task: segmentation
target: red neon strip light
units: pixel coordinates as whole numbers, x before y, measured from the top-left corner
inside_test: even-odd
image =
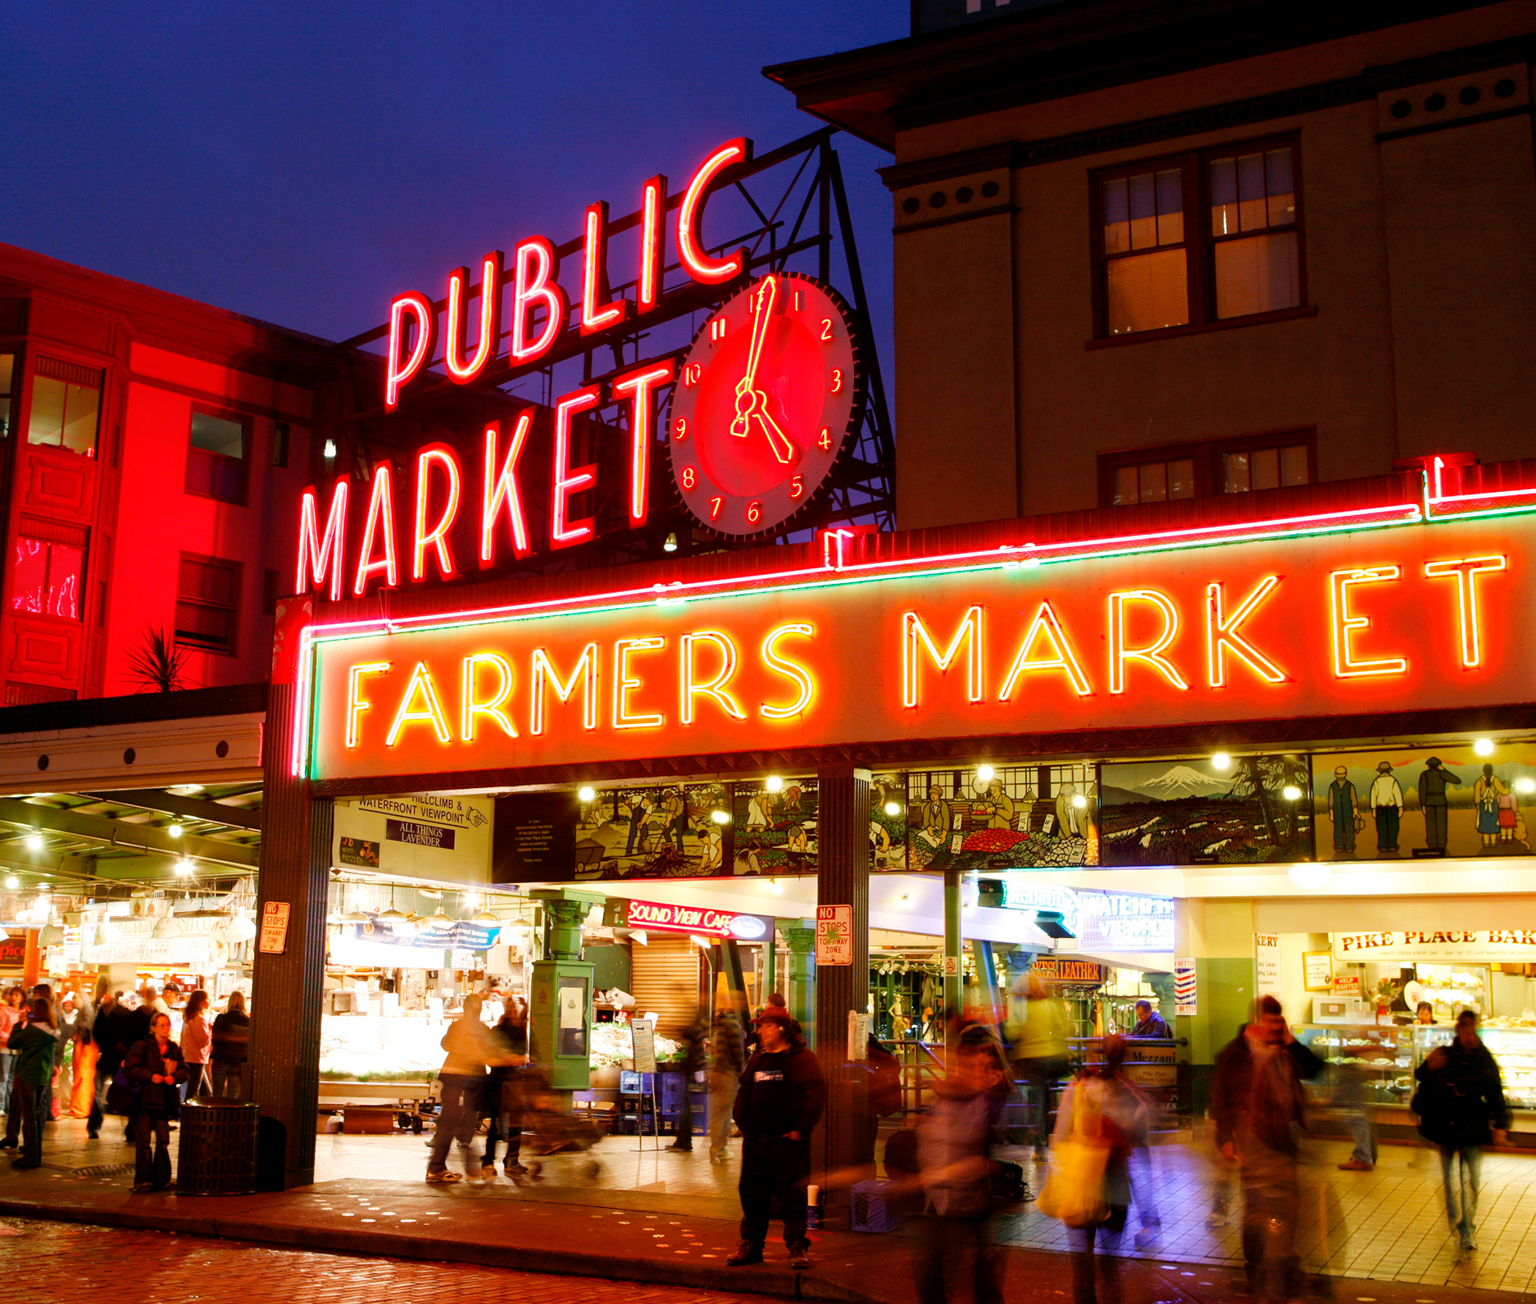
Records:
[[[643,184],[640,261],[637,288],[637,311],[644,314],[655,308],[661,295],[664,260],[664,218],[667,200],[667,179],[665,175],[656,175]]]
[[[495,563],[495,532],[498,518],[504,509],[508,518],[516,557],[521,558],[531,555],[532,549],[517,478],[517,463],[528,439],[532,417],[531,411],[526,411],[518,416],[506,456],[498,468],[497,451],[500,423],[488,423],[484,435],[483,480],[480,559],[483,568]]]
[[[316,494],[314,488],[305,488],[301,501],[301,518],[295,593],[301,595],[309,591],[311,585],[323,585],[328,570],[330,575],[330,600],[338,601],[341,593],[349,483],[345,476],[334,484],[324,535],[318,531]]]
[[[448,286],[447,320],[443,363],[449,378],[459,384],[469,383],[480,373],[493,356],[499,333],[499,313],[504,254],[498,250],[484,256],[482,268],[479,337],[474,355],[467,359],[463,356],[465,327],[464,308],[468,287],[469,269],[463,266],[450,274]]]
[[[555,408],[555,434],[552,475],[550,539],[552,548],[572,546],[595,537],[595,517],[588,517],[570,523],[567,519],[570,495],[593,487],[596,483],[596,463],[587,464],[577,468],[569,468],[571,421],[575,413],[596,407],[600,399],[600,385],[591,385],[558,398]]]
[[[746,265],[747,251],[744,247],[722,260],[706,254],[699,231],[708,190],[721,171],[734,165],[750,161],[752,154],[751,141],[739,137],[720,146],[700,165],[683,195],[678,214],[677,249],[683,266],[693,280],[706,285],[716,285],[741,275]]]
[[[440,575],[445,579],[456,578],[457,572],[447,534],[456,519],[461,497],[462,473],[456,453],[446,445],[436,444],[421,449],[417,458],[412,570],[412,579],[418,581],[425,577],[427,550],[434,550]],[[429,531],[426,526],[433,467],[440,469],[446,478],[447,496],[437,520]]]
[[[393,411],[397,406],[400,389],[430,361],[433,349],[436,325],[436,314],[430,299],[418,292],[407,292],[396,297],[391,303],[389,340],[386,363],[385,407]],[[407,327],[406,320],[407,314],[415,319],[416,339],[408,357],[401,359]]]
[[[512,365],[522,365],[533,361],[547,352],[564,328],[568,305],[564,292],[557,282],[559,260],[552,244],[545,237],[531,237],[519,243],[514,250],[514,288],[509,352]],[[528,338],[531,313],[542,305],[547,315],[540,333],[532,339]]]
[[[580,327],[581,334],[592,334],[609,328],[625,320],[629,314],[632,306],[627,299],[610,300],[606,267],[607,234],[609,221],[609,206],[605,200],[589,205],[585,215],[582,301]]]
[[[676,359],[669,358],[659,365],[645,370],[630,373],[613,381],[610,388],[614,399],[633,395],[630,425],[631,431],[631,462],[629,524],[636,528],[643,526],[648,517],[649,458],[653,426],[652,395],[655,388],[674,379],[676,370]]]
[[[353,595],[360,598],[365,592],[369,578],[380,571],[383,575],[386,588],[398,587],[398,565],[396,555],[391,463],[381,462],[375,469],[357,570],[353,588]],[[372,559],[373,549],[381,537],[383,554],[377,561]]]

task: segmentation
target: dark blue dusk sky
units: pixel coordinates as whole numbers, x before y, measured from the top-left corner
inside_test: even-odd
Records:
[[[341,339],[383,322],[391,295],[409,287],[439,292],[448,269],[536,232],[560,242],[577,234],[585,204],[606,197],[616,214],[634,209],[641,181],[658,171],[683,180],[709,149],[729,136],[748,135],[762,152],[819,126],[759,72],[766,65],[905,36],[908,0],[833,0],[505,3],[302,0],[167,0],[107,5],[65,0],[37,6],[8,5],[0,19],[7,102],[4,165],[0,172],[0,240],[324,337]],[[850,137],[838,137],[883,357],[889,368],[890,200],[874,171],[889,156]]]

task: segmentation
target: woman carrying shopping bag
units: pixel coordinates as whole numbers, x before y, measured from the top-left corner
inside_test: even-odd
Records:
[[[1040,1211],[1082,1231],[1081,1247],[1074,1257],[1074,1304],[1118,1303],[1121,1298],[1118,1256],[1095,1256],[1096,1241],[1105,1236],[1117,1238],[1124,1229],[1132,1195],[1128,1161],[1134,1148],[1146,1145],[1148,1111],[1145,1099],[1120,1073],[1127,1047],[1121,1037],[1113,1034],[1102,1041],[1103,1065],[1095,1071],[1086,1071],[1065,1091],[1059,1111],[1046,1183],[1036,1202]],[[1101,1274],[1104,1279],[1101,1293],[1096,1280]]]

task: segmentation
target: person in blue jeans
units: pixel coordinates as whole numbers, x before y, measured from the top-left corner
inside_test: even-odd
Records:
[[[40,1167],[42,1159],[42,1128],[51,1110],[51,1082],[59,1034],[52,1022],[54,1016],[50,1003],[42,998],[33,1002],[28,1023],[11,1031],[10,1046],[15,1052],[10,1119],[17,1118],[21,1152],[11,1165],[13,1169],[22,1170]]]

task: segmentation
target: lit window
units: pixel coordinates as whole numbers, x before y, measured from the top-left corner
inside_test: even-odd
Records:
[[[10,353],[0,353],[0,439],[8,438],[10,434],[11,412],[14,372],[15,355]]]
[[[35,615],[45,615],[74,620],[80,619],[80,599],[85,557],[84,548],[23,535],[16,536],[13,552],[12,610]]]
[[[1298,153],[1294,142],[1276,142],[1239,148],[1229,147],[1108,169],[1095,174],[1100,266],[1098,330],[1104,338],[1208,323],[1299,308],[1304,301],[1301,270],[1300,211],[1296,182]],[[1208,212],[1208,223],[1195,215]]]
[[[1224,452],[1222,456],[1222,480],[1224,493],[1237,493],[1308,484],[1310,480],[1309,451],[1307,445],[1297,444],[1279,447],[1257,448]]]
[[[183,555],[179,566],[175,637],[177,642],[209,650],[230,653],[234,651],[240,575],[240,566],[237,562]]]
[[[1115,479],[1112,505],[1134,505],[1195,497],[1194,462],[1189,458],[1178,459],[1117,466],[1115,470]]]
[[[95,457],[97,443],[102,390],[103,372],[48,357],[39,357],[33,376],[27,440],[29,444],[56,447],[89,457]]]
[[[245,502],[246,456],[249,434],[246,421],[194,410],[191,419],[185,486],[187,492],[235,503]]]

